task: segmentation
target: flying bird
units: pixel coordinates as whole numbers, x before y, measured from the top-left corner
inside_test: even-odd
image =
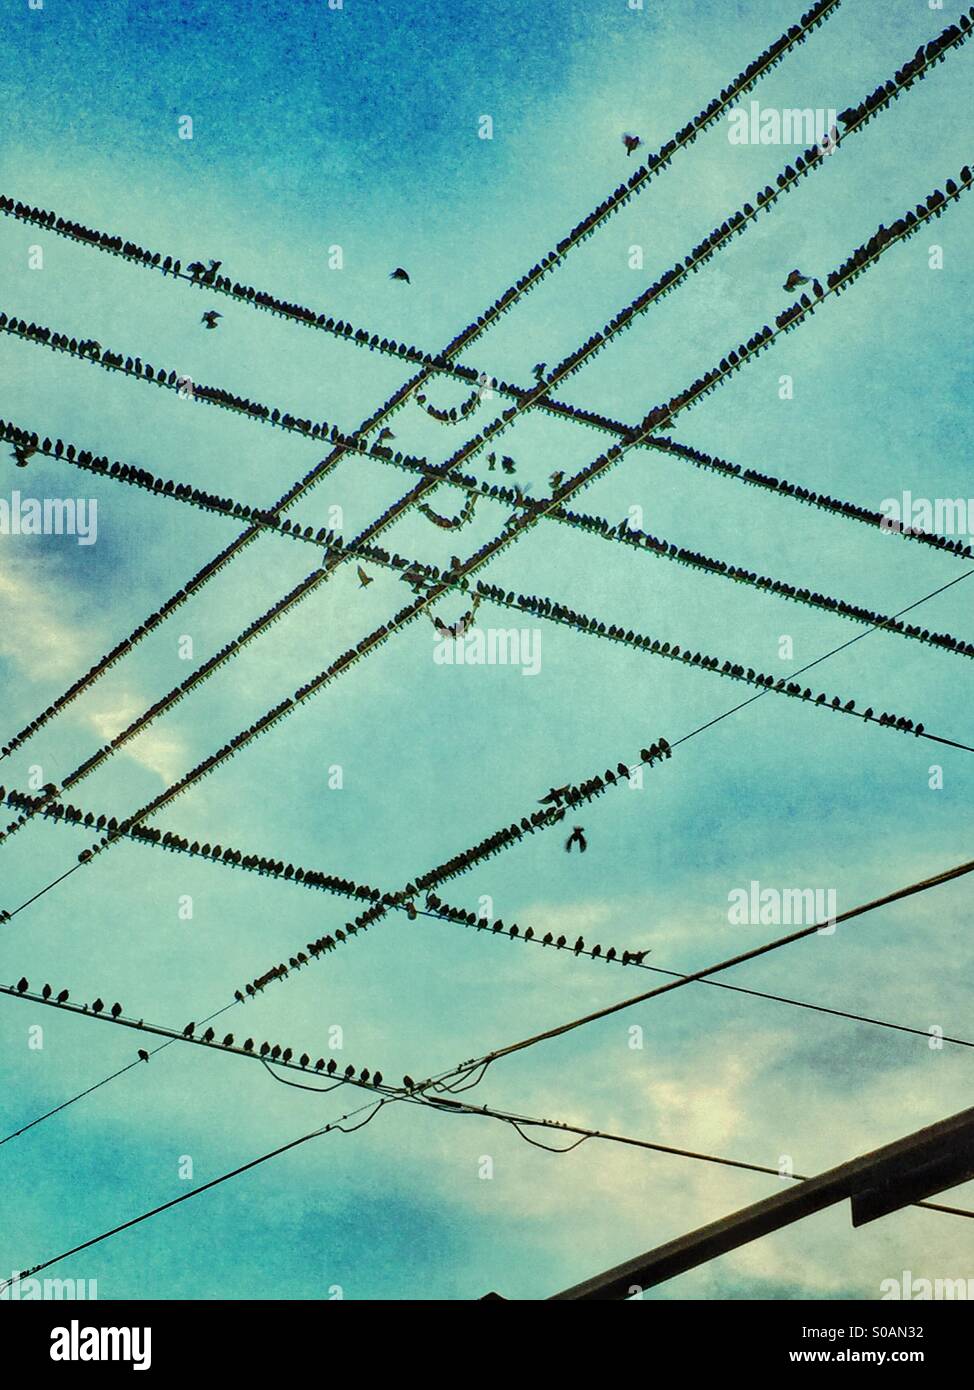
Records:
[[[407,283],[411,283],[409,275],[405,269],[401,267],[397,267],[390,273],[389,278]]]
[[[587,841],[582,827],[575,826],[565,845],[566,852],[570,852],[573,844],[577,844],[581,853],[587,850]]]
[[[380,431],[375,441],[377,444],[381,444],[386,440],[394,439],[396,437],[393,431],[387,427],[384,426]]]
[[[539,381],[543,380],[546,370],[546,361],[535,364],[532,370],[535,377]]]
[[[11,456],[15,461],[17,466],[22,468],[27,466],[30,458],[37,452],[37,446],[29,446],[15,445]]]
[[[790,291],[810,283],[810,277],[805,276],[796,268],[790,272],[783,286],[783,290]]]
[[[218,311],[210,309],[202,315],[201,322],[205,324],[208,330],[216,329],[218,326],[217,320],[221,318],[222,314]]]
[[[360,583],[360,587],[365,588],[373,581],[373,577],[368,575],[360,565],[357,568],[357,573]]]
[[[621,137],[626,149],[627,157],[643,144],[640,136],[625,133]]]

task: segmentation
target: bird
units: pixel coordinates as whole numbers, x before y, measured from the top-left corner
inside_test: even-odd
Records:
[[[97,998],[92,1005],[92,1011],[97,1014],[104,1010],[104,1002],[99,998]]]
[[[379,1087],[382,1083],[382,1072],[376,1071],[373,1075],[372,1079],[373,1085]]]
[[[37,446],[31,446],[15,445],[11,456],[15,461],[17,466],[22,468],[27,466],[29,460],[37,451]]]
[[[302,1068],[306,1068],[309,1065],[310,1059],[309,1055],[307,1053],[303,1053],[299,1059],[299,1064]]]
[[[805,276],[796,268],[791,271],[783,285],[783,289],[787,291],[791,291],[806,284],[810,283],[810,277]]]
[[[222,260],[216,260],[210,259],[210,271],[215,273],[219,270],[222,265]]]
[[[373,581],[373,577],[368,575],[364,570],[361,565],[357,565],[357,573],[360,583],[360,587],[365,588]]]
[[[248,1038],[243,1045],[243,1050],[249,1053],[253,1052],[254,1046],[254,1042],[252,1038]]]
[[[209,1026],[203,1036],[203,1042],[213,1042],[215,1035],[214,1030]]]
[[[539,381],[543,380],[546,370],[546,361],[535,364],[532,370],[535,377]]]
[[[570,786],[566,785],[557,789],[552,787],[544,797],[539,799],[539,804],[556,804],[568,793]]]
[[[18,981],[17,988],[18,992],[22,994],[29,988],[29,982],[24,976]]]
[[[216,329],[218,326],[217,320],[221,318],[222,314],[218,311],[214,310],[210,310],[205,312],[200,321],[205,324],[208,330]]]
[[[332,1057],[327,1064],[326,1070],[329,1075],[333,1075],[337,1068],[337,1061]]]
[[[65,989],[58,994],[56,1002],[60,1004],[67,1002],[69,995],[69,991]]]
[[[186,1025],[183,1031],[183,1036],[187,1038],[192,1038],[195,1030],[195,1024],[191,1022]]]
[[[235,990],[235,998],[237,1002],[241,1003],[245,1002],[244,996],[240,990]]]
[[[225,1047],[229,1047],[233,1046],[234,1041],[234,1037],[232,1033],[226,1035],[223,1040],[221,1044]]]
[[[345,1068],[344,1076],[347,1081],[353,1078],[355,1074],[355,1069],[354,1065],[350,1064]]]
[[[585,837],[583,827],[575,826],[565,845],[566,852],[570,852],[573,844],[577,844],[581,853],[587,850],[587,841]]]
[[[627,157],[640,147],[642,143],[641,137],[626,133],[621,137],[626,149]]]
[[[557,470],[550,475],[549,480],[549,485],[553,490],[559,488],[564,479],[565,475],[564,470]]]
[[[509,474],[514,474],[516,467],[515,461],[509,456],[504,455],[502,458],[501,463],[503,471]]]
[[[122,1012],[122,1006],[117,1002],[112,1005],[110,1012],[113,1018],[118,1018]]]
[[[386,440],[393,439],[396,437],[393,431],[387,427],[384,426],[380,431],[376,439],[376,444],[381,444]]]
[[[390,273],[389,278],[411,284],[409,275],[405,269],[401,267],[397,267]]]
[[[138,1057],[140,1061],[147,1062],[149,1061],[149,1054],[146,1050],[142,1049],[138,1049]]]
[[[51,997],[52,991],[50,984],[45,983],[42,989],[42,997],[46,1000]]]

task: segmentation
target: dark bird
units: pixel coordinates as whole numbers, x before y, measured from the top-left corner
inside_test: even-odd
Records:
[[[397,267],[390,273],[389,278],[399,281],[403,281],[407,283],[411,283],[409,275],[405,269],[401,267]]]
[[[533,370],[534,377],[539,381],[543,380],[546,370],[546,362],[541,362],[534,365]]]
[[[641,137],[626,133],[621,137],[626,149],[627,157],[632,154],[635,150],[641,146],[642,142]]]
[[[219,270],[222,265],[222,261],[210,259],[210,271],[215,273]]]
[[[191,1022],[186,1025],[183,1031],[183,1037],[192,1038],[195,1030],[195,1023]]]
[[[303,1068],[307,1067],[310,1061],[310,1057],[307,1053],[303,1053],[299,1059],[299,1065]]]
[[[333,1075],[337,1068],[337,1061],[332,1057],[327,1064],[326,1070],[329,1075]]]
[[[203,1041],[208,1043],[214,1041],[215,1035],[213,1028],[209,1026],[203,1035]]]
[[[69,991],[65,989],[61,991],[57,997],[56,1002],[60,1004],[67,1002],[69,995]]]
[[[554,490],[561,486],[565,476],[564,470],[557,470],[550,475],[549,480],[550,487]]]
[[[388,439],[390,440],[396,437],[394,433],[387,427],[383,427],[376,438],[376,444],[380,444]]]
[[[254,1042],[252,1038],[248,1038],[243,1045],[243,1050],[249,1053],[253,1052],[254,1046]]]
[[[241,1003],[245,1002],[244,995],[239,990],[235,990],[235,997],[236,1001]]]
[[[227,1034],[222,1041],[222,1045],[225,1047],[229,1047],[233,1046],[234,1040],[233,1034]]]
[[[22,468],[27,466],[30,458],[37,452],[37,446],[29,446],[15,445],[12,456],[15,461],[17,466]]]
[[[270,1050],[270,1045],[265,1039],[260,1046],[259,1051],[260,1056],[263,1057],[267,1055]]]
[[[811,278],[803,275],[797,268],[791,271],[783,285],[783,289],[787,291],[792,291],[811,282]]]
[[[42,989],[42,997],[46,1000],[51,997],[52,991],[50,984],[45,983]]]
[[[570,852],[573,844],[577,844],[581,853],[587,850],[587,841],[582,827],[575,826],[565,845],[566,852]]]
[[[18,981],[17,988],[18,992],[22,994],[22,993],[26,992],[29,987],[29,982],[24,976]]]
[[[105,1007],[103,1002],[99,997],[92,1005],[92,1011],[97,1014],[101,1012]]]
[[[515,461],[509,456],[504,455],[501,460],[502,469],[509,474],[514,474],[516,467]]]
[[[403,1078],[403,1084],[406,1089],[410,1091],[414,1089],[416,1084],[410,1076],[406,1075]]]
[[[364,588],[373,582],[373,577],[369,576],[359,564],[357,567],[357,573],[360,583],[360,587]]]
[[[374,1086],[381,1086],[382,1082],[382,1076],[381,1072],[377,1071],[373,1075],[372,1081]]]
[[[580,935],[576,941],[573,949],[576,955],[580,954],[584,949],[584,940]]]
[[[122,1012],[122,1006],[117,1002],[112,1005],[110,1012],[113,1018],[118,1018]]]
[[[217,322],[222,316],[221,312],[214,310],[210,310],[205,312],[201,319],[201,323],[204,323],[209,330],[215,329],[219,326]]]
[[[565,786],[557,789],[552,787],[546,795],[539,799],[539,804],[556,804],[570,791],[570,785]]]
[[[149,1054],[146,1050],[142,1049],[138,1049],[138,1057],[140,1061],[145,1062],[149,1062]]]
[[[355,1069],[353,1065],[349,1064],[345,1069],[344,1076],[346,1080],[349,1080],[355,1076]]]

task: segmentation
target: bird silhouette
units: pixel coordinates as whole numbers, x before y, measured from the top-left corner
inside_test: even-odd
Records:
[[[149,1061],[149,1054],[146,1050],[142,1049],[138,1049],[138,1057],[140,1061],[147,1062]]]
[[[403,1084],[406,1089],[410,1091],[414,1089],[416,1084],[410,1076],[404,1074],[403,1080]]]
[[[575,826],[565,845],[566,852],[570,852],[573,844],[577,844],[579,848],[580,852],[584,853],[587,848],[587,841],[585,837],[583,827]]]
[[[37,446],[31,446],[15,445],[12,456],[15,461],[17,466],[22,468],[27,466],[30,459],[37,451]]]
[[[183,1036],[187,1038],[192,1038],[195,1030],[195,1024],[191,1022],[186,1025],[183,1031]]]
[[[18,981],[17,988],[18,992],[22,994],[22,993],[26,992],[29,987],[29,983],[25,976]]]
[[[45,983],[42,989],[42,997],[46,1000],[50,998],[52,993],[52,989],[49,984]]]
[[[535,377],[539,381],[543,380],[546,370],[546,361],[535,364],[532,370]]]
[[[501,460],[502,469],[509,474],[514,474],[516,467],[515,461],[509,456],[504,455]]]
[[[69,995],[69,991],[65,989],[58,994],[56,1002],[60,1004],[67,1002]]]
[[[233,1034],[227,1034],[222,1041],[222,1045],[225,1047],[229,1047],[233,1046],[234,1040]]]
[[[810,283],[810,277],[805,276],[796,268],[791,271],[783,285],[783,290],[790,291]]]
[[[389,278],[411,284],[409,275],[405,269],[401,267],[396,267],[390,274]]]
[[[387,427],[383,427],[380,431],[376,438],[376,444],[380,444],[388,439],[390,440],[396,437],[393,431]]]
[[[215,1034],[212,1027],[208,1027],[203,1036],[203,1042],[211,1042],[214,1040]]]
[[[201,323],[204,323],[208,329],[212,330],[218,327],[217,321],[222,317],[221,312],[214,310],[209,310],[204,313],[201,319]]]
[[[628,158],[642,143],[641,137],[627,133],[622,135],[621,139],[625,146]]]
[[[240,990],[235,990],[235,997],[236,1001],[241,1003],[245,1002],[244,996]]]
[[[91,1006],[94,1013],[99,1014],[105,1008],[103,1001],[98,997]]]
[[[550,475],[549,480],[550,487],[554,490],[561,486],[565,476],[564,470],[557,470]]]
[[[113,1018],[118,1018],[122,1012],[122,1006],[117,1002],[112,1005],[110,1012]]]
[[[360,583],[360,587],[364,588],[373,582],[373,577],[368,575],[360,565],[357,568],[357,573]]]

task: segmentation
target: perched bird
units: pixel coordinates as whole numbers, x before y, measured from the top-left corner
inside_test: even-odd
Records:
[[[372,1080],[374,1086],[380,1086],[382,1083],[382,1076],[381,1072],[377,1071],[373,1075]]]
[[[147,1062],[149,1061],[149,1054],[146,1050],[142,1049],[138,1049],[138,1057],[140,1061]]]
[[[533,370],[534,377],[539,381],[543,380],[546,370],[546,362],[541,362],[534,365]]]
[[[567,785],[559,789],[551,788],[545,797],[539,799],[539,804],[556,804],[570,791],[570,786]]]
[[[218,326],[217,320],[221,318],[222,314],[218,311],[214,310],[210,310],[205,312],[200,321],[205,324],[208,330],[216,329]]]
[[[582,827],[575,826],[565,845],[566,852],[570,852],[573,844],[577,844],[581,853],[587,850],[587,841]]]
[[[406,1075],[403,1078],[403,1085],[408,1090],[413,1090],[416,1084],[410,1076]]]
[[[783,285],[783,289],[787,291],[791,291],[807,284],[811,282],[810,277],[805,276],[796,268],[791,271]]]
[[[241,1003],[245,1002],[244,995],[239,990],[235,990],[235,997],[236,1001]]]
[[[390,273],[389,278],[399,281],[403,281],[407,283],[411,283],[409,275],[405,269],[401,267],[397,267]]]
[[[554,490],[561,486],[565,476],[564,470],[557,470],[550,475],[549,480],[550,487]]]
[[[584,940],[580,935],[576,941],[573,949],[576,955],[580,954],[584,949]]]
[[[183,1036],[187,1038],[192,1038],[195,1030],[195,1024],[191,1022],[186,1025],[183,1031]]]
[[[639,136],[626,133],[621,137],[626,149],[627,157],[632,154],[635,150],[641,146],[642,141]]]
[[[17,466],[22,468],[28,466],[29,459],[37,452],[37,446],[27,446],[15,445],[12,456],[15,461]]]
[[[229,1047],[233,1046],[234,1040],[233,1034],[227,1034],[222,1041],[222,1045],[225,1047]]]
[[[252,1038],[248,1038],[243,1045],[243,1049],[245,1052],[252,1053],[254,1048],[254,1042]]]
[[[42,997],[46,1000],[51,997],[52,991],[50,984],[45,983],[42,989]]]
[[[337,1061],[332,1057],[327,1064],[326,1070],[329,1075],[333,1075],[337,1069]]]
[[[69,995],[69,991],[65,989],[58,994],[56,1002],[60,1004],[67,1002]]]
[[[310,1059],[309,1055],[307,1053],[303,1053],[299,1059],[299,1064],[302,1068],[306,1068],[309,1065]]]
[[[99,998],[97,998],[92,1005],[92,1011],[97,1014],[101,1012],[105,1008],[103,1001]]]
[[[29,987],[29,982],[24,976],[18,981],[17,988],[18,992],[22,994],[22,993],[26,992]]]
[[[112,1005],[110,1012],[113,1018],[118,1018],[122,1012],[122,1006],[117,1002]]]
[[[375,441],[378,445],[388,439],[393,439],[396,437],[393,431],[387,427],[383,427],[380,431]]]
[[[345,1069],[344,1076],[347,1081],[353,1078],[355,1074],[355,1067],[350,1064]]]
[[[373,581],[373,577],[369,576],[360,565],[357,568],[357,573],[360,583],[360,587],[365,588]]]
[[[222,265],[222,261],[210,259],[210,271],[215,273],[219,270]]]
[[[208,1027],[203,1036],[203,1041],[208,1043],[213,1041],[215,1036],[214,1030],[210,1027]]]

